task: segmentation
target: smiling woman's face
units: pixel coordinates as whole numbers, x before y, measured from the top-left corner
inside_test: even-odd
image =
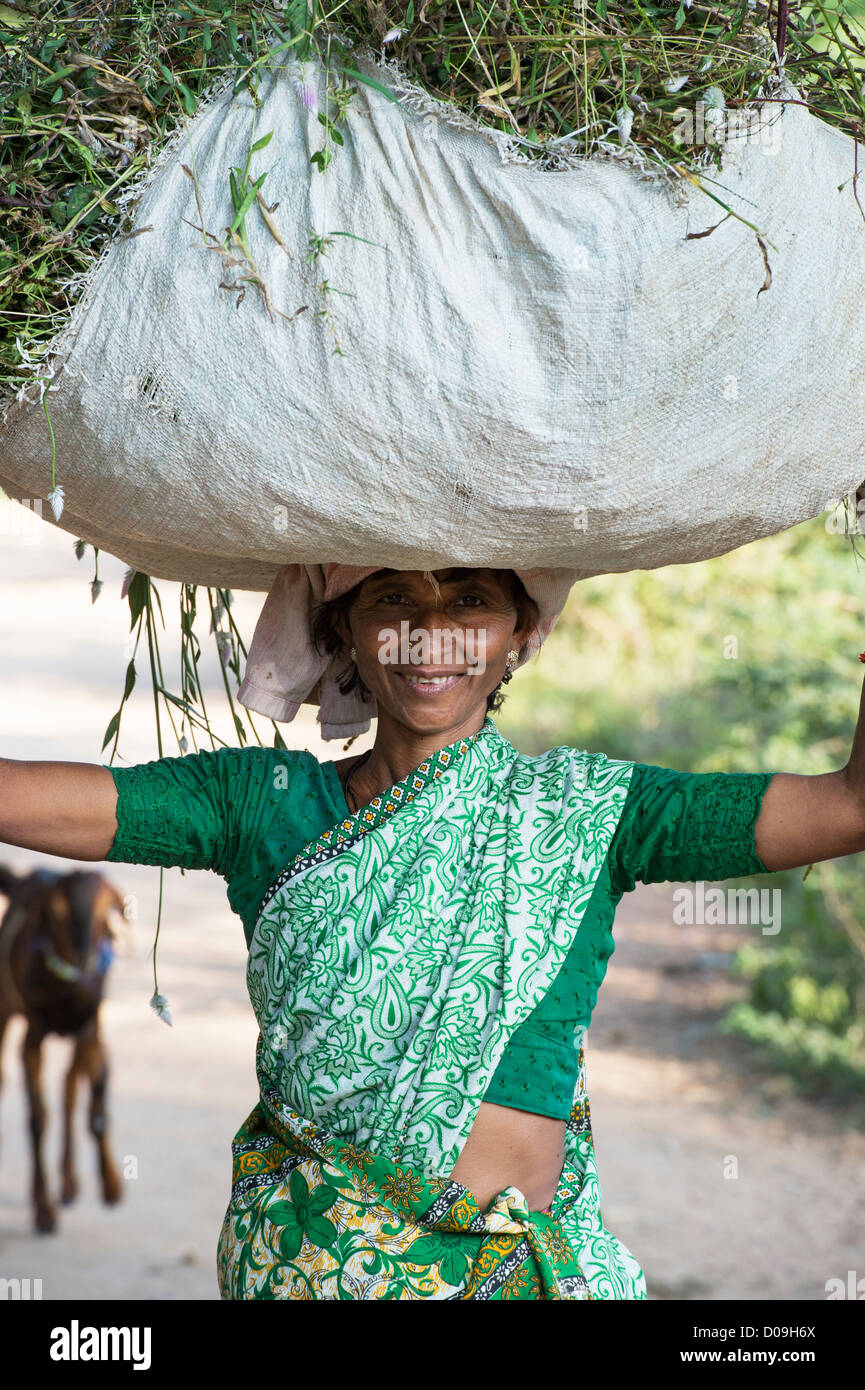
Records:
[[[486,713],[487,698],[504,676],[508,650],[521,648],[530,634],[531,626],[517,630],[518,614],[508,571],[452,568],[435,571],[439,595],[421,571],[381,571],[364,580],[341,631],[347,648],[355,646],[360,677],[376,699],[378,710],[418,733],[434,733],[475,721],[480,728]]]

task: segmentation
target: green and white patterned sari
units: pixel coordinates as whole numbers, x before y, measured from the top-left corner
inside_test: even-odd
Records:
[[[566,1131],[564,1166],[549,1214],[529,1211],[520,1189],[508,1186],[484,1212],[469,1189],[449,1179],[511,1035],[540,1003],[567,956],[622,812],[633,764],[560,746],[536,758],[520,755],[488,718],[479,733],[441,749],[394,786],[305,846],[266,893],[250,945],[247,985],[260,1028],[257,1055],[260,1100],[234,1139],[231,1198],[220,1236],[218,1255],[220,1294],[228,1299],[646,1298],[643,1272],[631,1253],[602,1226],[580,1037],[578,1079]]]

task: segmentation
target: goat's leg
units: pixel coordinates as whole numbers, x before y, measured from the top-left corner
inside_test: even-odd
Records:
[[[98,1015],[94,1018],[91,1032],[89,1025],[87,1037],[82,1040],[82,1050],[91,1085],[90,1130],[97,1144],[103,1199],[106,1204],[113,1205],[119,1202],[122,1196],[122,1186],[118,1170],[109,1150],[106,1097],[109,1069],[106,1049],[99,1034]]]
[[[74,1201],[78,1194],[78,1183],[74,1155],[74,1116],[79,1072],[83,1069],[83,1062],[80,1036],[76,1036],[71,1060],[64,1084],[64,1133],[61,1178],[61,1200],[65,1205]]]
[[[33,1173],[32,1192],[35,1226],[39,1233],[49,1233],[56,1229],[56,1213],[48,1194],[42,1155],[42,1142],[45,1128],[46,1114],[42,1096],[41,1077],[42,1044],[45,1036],[42,1026],[30,1018],[22,1047],[22,1052],[29,1107]]]

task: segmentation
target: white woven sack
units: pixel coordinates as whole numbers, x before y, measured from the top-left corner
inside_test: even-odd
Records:
[[[257,122],[251,95],[218,90],[162,153],[138,195],[134,236],[110,243],[48,362],[57,480],[66,490],[61,526],[153,576],[265,590],[285,562],[434,567],[450,564],[577,568],[587,575],[705,559],[818,514],[865,476],[865,226],[851,189],[855,143],[796,104],[764,106],[757,131],[726,141],[723,170],[703,173],[707,186],[760,231],[771,268],[771,286],[756,233],[697,188],[643,176],[633,162],[601,156],[553,171],[515,156],[505,140],[438,104],[368,52],[355,65],[407,99],[400,107],[364,84],[349,107],[344,141],[324,175],[309,162],[325,131],[297,94],[293,64],[262,78]],[[247,219],[248,245],[274,308],[297,318],[272,320],[254,284],[243,297],[219,286],[240,275],[202,242],[194,187],[182,164],[196,168],[206,229],[221,237],[233,216],[227,172],[245,163],[251,141],[273,130],[271,142],[252,156],[252,177],[270,169],[263,190],[286,251],[253,208]],[[0,439],[0,485],[17,498],[48,497],[51,445],[38,389],[32,386],[8,409]],[[317,265],[307,260],[309,233],[354,233],[337,237]],[[336,354],[322,308],[333,310],[345,356]]]

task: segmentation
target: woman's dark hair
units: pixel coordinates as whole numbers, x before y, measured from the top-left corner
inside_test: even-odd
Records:
[[[364,581],[360,582],[343,595],[318,605],[312,614],[311,629],[314,646],[322,654],[335,657],[344,651],[344,644],[337,625],[340,618],[344,617],[347,623],[350,610]],[[499,571],[510,578],[512,599],[517,610],[518,628],[536,623],[539,617],[537,606],[529,596],[522,582],[513,570]],[[350,661],[345,670],[340,673],[337,682],[340,691],[345,694],[357,689],[365,702],[371,698],[371,693],[361,678],[354,662]],[[487,713],[495,712],[502,707],[505,696],[502,686],[511,680],[512,673],[507,671],[499,684],[487,697]]]

